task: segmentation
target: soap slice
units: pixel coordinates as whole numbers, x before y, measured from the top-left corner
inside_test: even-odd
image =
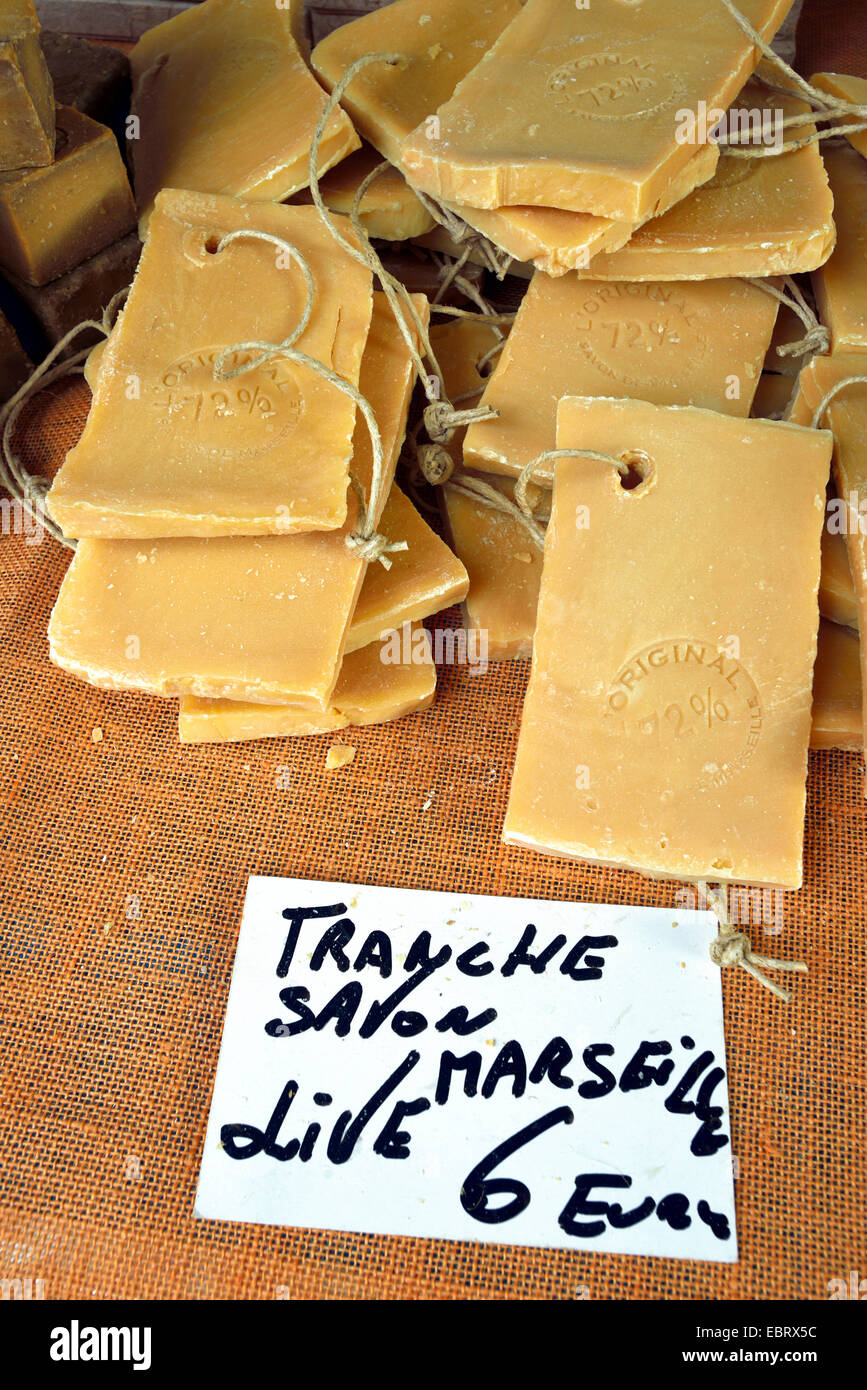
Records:
[[[831,344],[834,351],[867,351],[867,161],[848,145],[825,146],[824,157],[834,201],[837,241],[831,258],[813,274],[812,281],[821,320],[831,333]]]
[[[268,703],[291,703],[321,712],[329,706],[366,565],[344,542],[355,521],[357,504],[352,493],[348,519],[341,531],[280,537],[81,541],[62,585],[49,625],[50,657],[58,665],[97,686],[171,696],[186,694]],[[383,437],[387,484],[391,481],[403,438],[414,373],[410,354],[383,295],[377,297],[362,370],[361,388],[370,400]],[[360,419],[355,429],[353,468],[365,489],[371,482],[371,451],[365,425]],[[104,356],[96,386],[98,397],[109,358]],[[427,306],[419,299],[415,305],[424,322]]]
[[[108,44],[91,42],[78,36],[43,30],[40,36],[40,44],[53,83],[55,100],[58,105],[72,106],[99,122],[123,134],[123,121],[128,111],[131,85],[129,61],[125,53]]]
[[[411,181],[431,194],[484,209],[522,203],[565,208],[637,224],[649,215],[696,150],[694,145],[677,141],[678,110],[727,107],[757,64],[758,53],[722,4],[683,0],[676,5],[625,4],[620,0],[595,0],[587,7],[550,0],[527,0],[524,8],[436,114],[436,126],[420,127],[402,146],[402,160]],[[765,39],[774,33],[791,6],[791,0],[744,0],[743,11]],[[698,180],[680,189],[683,197]]]
[[[145,225],[159,189],[173,187],[252,199],[282,200],[309,183],[309,151],[326,98],[307,67],[294,36],[301,0],[278,4],[273,0],[205,0],[146,32],[130,53],[133,79],[132,112],[141,121],[138,137],[129,141],[139,211]],[[330,118],[321,142],[319,173],[325,172],[360,144],[347,116],[338,108]]]
[[[823,619],[820,624],[813,684],[812,724],[810,746],[816,749],[840,748],[846,750],[859,750],[863,749],[862,692],[859,637],[849,629]]]
[[[360,202],[359,219],[369,237],[401,242],[422,235],[436,226],[433,218],[394,166],[389,166],[372,183]],[[383,163],[382,158],[372,146],[365,144],[333,168],[320,180],[319,189],[325,205],[332,211],[349,216],[357,192],[364,179]],[[294,196],[293,203],[308,203],[313,197],[307,188]]]
[[[392,566],[389,571],[378,565],[369,566],[353,616],[345,650],[352,652],[373,642],[387,629],[400,627],[407,622],[416,622],[463,600],[467,593],[469,581],[465,567],[460,560],[430,527],[397,486],[393,486],[383,513],[382,528],[386,534],[407,541],[408,550],[392,554]]]
[[[624,248],[595,257],[585,274],[594,279],[621,280],[675,280],[778,275],[812,270],[826,261],[835,243],[834,205],[817,142],[775,158],[744,158],[722,152],[714,176],[662,216],[653,218],[636,230]],[[786,117],[809,111],[807,104],[750,82],[737,98],[733,109],[748,112],[758,128],[764,112],[782,111]],[[814,126],[797,126],[797,135],[806,135]]]
[[[47,167],[0,173],[0,265],[30,284],[41,286],[83,262],[130,232],[136,226],[135,209],[124,164],[113,132],[72,107],[58,107],[56,115],[57,125],[55,162]]]
[[[858,612],[860,631],[867,629],[867,478],[867,382],[846,387],[829,405],[822,422],[834,433],[834,476],[837,492],[844,504],[845,541]],[[789,417],[797,423],[809,423],[828,390],[848,377],[867,375],[867,356],[857,353],[837,353],[827,356],[815,356],[799,375],[797,392]],[[862,646],[862,685],[867,690],[867,660]],[[867,730],[867,707],[864,708],[864,725]]]
[[[158,199],[136,277],[103,366],[84,433],[65,461],[47,498],[53,516],[68,535],[143,538],[273,534],[336,528],[344,522],[355,403],[309,369],[275,358],[231,381],[215,381],[213,364],[224,347],[253,340],[280,343],[299,322],[306,300],[305,282],[295,261],[269,243],[246,238],[215,252],[223,235],[246,227],[272,233],[298,248],[310,264],[316,290],[311,321],[296,346],[356,386],[371,313],[371,274],[336,244],[315,210],[166,190]],[[254,359],[255,349],[235,354],[238,364]]]
[[[555,280],[537,272],[521,304],[507,344],[497,362],[480,403],[499,409],[499,418],[472,423],[464,441],[464,460],[483,471],[517,475],[527,462],[554,446],[557,400],[568,394],[633,397],[659,404],[691,404],[739,416],[748,416],[776,316],[778,301],[762,290],[735,278],[684,283],[607,283],[582,280],[574,273]],[[536,469],[533,480],[550,485],[554,473],[549,463]]]
[[[631,868],[651,875],[743,881],[794,888],[800,886],[812,675],[816,646],[820,540],[831,435],[772,422],[738,420],[692,408],[663,408],[642,402],[569,397],[559,407],[557,445],[590,449],[631,461],[644,480],[634,489],[624,488],[613,465],[583,458],[558,463],[546,547],[531,679],[524,706],[504,840],[553,854]]]
[[[353,61],[370,52],[400,53],[402,66],[373,64],[358,72],[341,100],[360,133],[395,166],[401,167],[404,142],[442,105],[520,11],[520,0],[492,0],[468,7],[465,0],[397,0],[336,29],[315,47],[311,63],[326,87],[332,89]],[[590,256],[625,243],[634,224],[545,208],[507,207],[484,211],[452,201],[452,210],[508,254],[520,261],[534,261],[541,269],[556,275],[588,263]],[[714,153],[697,155],[711,160],[705,176],[713,172]]]
[[[867,79],[845,74],[823,73],[814,75],[810,80],[812,85],[825,92],[849,102],[862,106],[867,105]],[[858,152],[867,158],[867,130],[850,132],[846,137]],[[850,118],[843,116],[839,123],[847,125],[856,121],[855,117]]]
[[[60,340],[72,328],[88,319],[101,320],[102,313],[117,293],[132,282],[142,249],[137,233],[132,232],[44,286],[36,287],[7,273],[6,279],[19,303],[24,306],[42,339],[45,350]],[[88,336],[83,333],[74,339],[74,350],[87,346]]]
[[[436,671],[427,642],[417,638],[423,625],[414,623],[410,648],[414,659],[406,663],[383,663],[383,649],[378,640],[344,658],[330,708],[320,715],[288,706],[259,704],[185,696],[180,700],[179,735],[181,743],[225,743],[272,737],[295,737],[336,731],[351,726],[359,727],[389,722],[431,706],[436,686]]]
[[[820,587],[818,597],[820,613],[831,622],[857,631],[859,627],[859,611],[848,557],[846,540],[842,534],[829,532],[826,524],[822,534]]]
[[[50,165],[54,157],[55,137],[55,116],[52,83],[39,42],[40,27],[33,0],[0,0],[0,170]]]
[[[751,416],[755,418],[775,419],[780,420],[785,418],[792,395],[794,386],[793,378],[786,374],[774,373],[763,371],[751,407]]]

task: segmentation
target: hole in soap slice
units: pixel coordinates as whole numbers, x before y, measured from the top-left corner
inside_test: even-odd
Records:
[[[652,461],[648,455],[639,449],[621,453],[619,457],[627,466],[627,472],[618,474],[620,486],[627,491],[635,491],[648,481],[653,471]]]
[[[204,248],[207,253],[212,255],[217,253],[221,239],[219,235],[215,233],[210,233],[205,239]]]

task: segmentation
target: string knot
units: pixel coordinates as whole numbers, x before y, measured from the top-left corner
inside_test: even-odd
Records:
[[[407,550],[409,545],[405,541],[391,542],[382,534],[374,530],[367,534],[352,532],[346,539],[347,546],[358,554],[360,558],[370,563],[379,561],[386,570],[391,569],[392,562],[388,557],[390,553]]]
[[[710,946],[709,950],[712,961],[721,968],[737,965],[750,960],[752,953],[752,947],[749,939],[743,931],[726,935],[722,926],[720,932]]]
[[[445,400],[438,400],[429,403],[423,413],[424,426],[429,437],[434,443],[442,445],[448,443],[453,437],[455,432],[454,417],[455,413],[451,404]]]
[[[428,443],[420,446],[417,451],[418,466],[426,482],[433,486],[437,486],[446,482],[451,477],[454,470],[454,461],[449,453],[440,443]]]
[[[817,323],[803,338],[794,342],[776,347],[777,356],[784,357],[799,357],[809,352],[821,355],[827,354],[830,350],[830,332],[824,325]]]

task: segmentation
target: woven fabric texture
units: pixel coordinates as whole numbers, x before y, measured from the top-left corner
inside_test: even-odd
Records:
[[[48,539],[37,545],[13,534],[2,539],[0,607],[3,920],[0,1277],[43,1279],[45,1297],[191,1299],[571,1299],[587,1288],[592,1299],[827,1299],[829,1279],[867,1268],[863,1229],[865,1129],[863,1037],[867,819],[859,755],[821,754],[811,760],[804,891],[788,895],[779,936],[752,929],[757,950],[810,961],[811,975],[794,979],[795,1001],[785,1008],[739,970],[724,980],[740,1251],[736,1266],[200,1222],[192,1216],[196,1180],[247,876],[260,873],[550,898],[674,905],[677,885],[505,848],[499,839],[527,674],[527,663],[500,665],[481,677],[445,668],[433,709],[382,729],[346,731],[358,754],[347,771],[325,773],[327,737],[218,747],[179,747],[172,702],[93,690],[48,664],[45,625],[69,555]],[[51,473],[84,424],[90,394],[79,380],[44,391],[27,417],[23,453],[32,472]]]

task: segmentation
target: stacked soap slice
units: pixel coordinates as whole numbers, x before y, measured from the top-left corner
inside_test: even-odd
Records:
[[[425,652],[408,669],[382,660],[381,633],[423,619],[465,596],[465,569],[391,483],[405,430],[414,369],[409,349],[382,294],[372,295],[370,272],[335,245],[314,209],[164,190],[155,201],[146,245],[127,305],[106,347],[87,369],[95,394],[85,431],[60,471],[47,500],[52,515],[80,542],[51,616],[51,659],[96,686],[183,698],[182,738],[210,741],[318,731],[393,718],[431,701],[435,672]],[[314,360],[339,376],[369,401],[382,443],[383,487],[368,519],[394,541],[406,541],[387,572],[348,542],[360,519],[359,491],[370,498],[375,456],[365,420],[350,397],[309,366]],[[283,344],[307,317],[296,347],[305,360],[261,352],[265,343]],[[233,380],[216,380],[213,372],[222,352],[229,371],[244,368]],[[311,270],[313,293],[310,302],[299,255]],[[428,306],[417,299],[415,308],[424,322]]]

